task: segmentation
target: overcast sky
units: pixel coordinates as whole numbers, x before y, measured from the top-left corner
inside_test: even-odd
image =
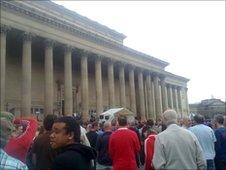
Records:
[[[213,97],[225,101],[225,1],[150,1],[63,1],[54,1],[55,3],[60,4],[71,10],[73,10],[80,14],[109,27],[127,36],[124,41],[124,45],[170,63],[165,70],[175,74],[191,79],[188,83],[188,97],[189,103],[193,103]]]

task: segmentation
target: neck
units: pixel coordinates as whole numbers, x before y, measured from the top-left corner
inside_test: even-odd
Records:
[[[127,125],[123,126],[119,126],[119,128],[127,128]]]
[[[221,124],[217,124],[217,128],[219,128],[224,127],[222,123],[222,126]]]

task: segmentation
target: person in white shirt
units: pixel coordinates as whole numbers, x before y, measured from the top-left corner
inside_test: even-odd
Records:
[[[203,159],[203,155],[201,147],[197,139],[194,134],[193,134],[187,130],[177,125],[177,114],[175,110],[166,110],[163,114],[162,116],[163,122],[167,127],[167,129],[157,135],[154,146],[154,154],[152,163],[153,163],[155,169],[175,169],[173,170],[180,169],[186,170],[195,169],[205,169],[206,167],[206,163],[204,157]]]

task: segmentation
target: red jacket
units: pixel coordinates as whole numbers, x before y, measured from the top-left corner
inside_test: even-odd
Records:
[[[7,144],[4,149],[6,153],[15,158],[18,159],[24,163],[26,162],[26,156],[29,148],[32,142],[36,132],[38,125],[37,121],[34,119],[25,119],[21,118],[19,121],[22,121],[26,122],[27,126],[26,129],[23,134],[17,137],[14,137],[10,138]],[[17,118],[15,121],[17,121],[19,120]]]
[[[152,161],[154,153],[154,145],[156,136],[157,135],[153,133],[149,135],[145,140],[144,144],[145,160],[145,170],[154,170],[153,166],[152,165]]]
[[[126,128],[119,128],[119,129],[112,133],[109,143],[109,152],[111,159],[112,157],[113,165],[113,169],[116,170],[137,170],[136,157],[135,155],[138,154],[139,150],[140,150],[140,146],[138,138],[135,132]]]

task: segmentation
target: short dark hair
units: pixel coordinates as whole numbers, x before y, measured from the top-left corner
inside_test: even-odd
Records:
[[[74,141],[76,142],[80,142],[80,137],[81,133],[80,130],[80,126],[76,120],[76,119],[70,116],[63,116],[65,117],[61,117],[57,119],[56,119],[54,123],[65,123],[66,127],[65,125],[65,129],[67,134],[72,133],[74,133]]]
[[[46,115],[43,121],[43,126],[45,130],[50,131],[52,128],[52,126],[57,117],[58,116],[51,114],[47,114],[49,115]]]
[[[204,116],[203,116],[199,114],[198,114],[194,116],[194,121],[199,124],[203,124],[204,122]]]
[[[146,126],[153,127],[154,125],[154,120],[152,119],[148,119],[146,124],[148,125]]]
[[[127,124],[127,117],[124,115],[119,115],[118,118],[118,122],[119,126],[126,126]]]
[[[221,125],[223,125],[224,121],[224,118],[222,114],[218,114],[214,116],[214,120]]]

